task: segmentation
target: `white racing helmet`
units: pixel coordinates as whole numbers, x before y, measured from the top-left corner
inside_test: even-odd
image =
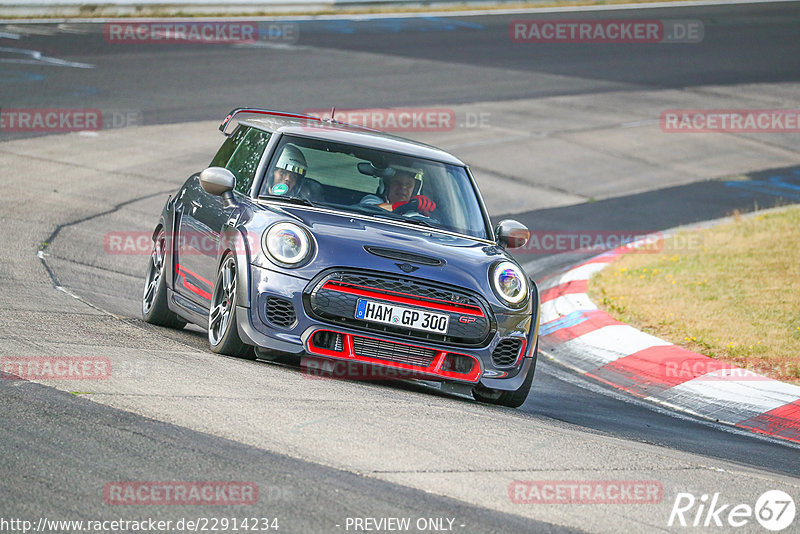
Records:
[[[379,186],[378,194],[382,196],[385,195],[388,190],[388,182],[389,182],[400,173],[411,175],[416,181],[412,195],[412,196],[420,194],[423,183],[423,170],[415,167],[399,165],[391,165],[387,170]]]
[[[423,170],[418,168],[406,166],[398,165],[392,165],[390,168],[394,170],[395,177],[399,173],[404,173],[412,175],[418,182],[422,183],[423,177]]]
[[[297,174],[301,176],[305,176],[307,171],[307,162],[302,152],[294,144],[286,144],[276,164],[276,168],[283,169]]]

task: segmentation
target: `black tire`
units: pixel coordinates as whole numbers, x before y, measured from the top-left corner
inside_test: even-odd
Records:
[[[236,262],[234,256],[229,253],[224,258],[219,268],[209,311],[208,337],[211,350],[216,353],[226,355],[249,359],[255,359],[253,348],[242,341],[238,332],[236,309],[237,301],[236,293],[238,280]]]
[[[516,390],[511,391],[495,390],[487,388],[479,384],[472,390],[473,398],[478,401],[513,408],[517,408],[523,405],[527,398],[533,381],[538,355],[538,340],[532,363],[527,375],[520,387]]]
[[[165,278],[165,268],[166,234],[162,228],[154,240],[142,297],[142,315],[145,322],[156,325],[179,329],[186,327],[187,322],[170,310],[167,303],[167,292]]]

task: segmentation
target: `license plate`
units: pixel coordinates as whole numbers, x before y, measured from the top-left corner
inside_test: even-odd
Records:
[[[363,299],[358,299],[355,315],[355,318],[370,321],[378,322],[418,330],[445,334],[448,328],[449,316],[400,306],[386,304]]]

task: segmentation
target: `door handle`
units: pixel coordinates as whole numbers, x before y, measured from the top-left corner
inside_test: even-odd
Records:
[[[202,204],[198,201],[196,200],[192,200],[191,203],[195,208],[202,208]]]

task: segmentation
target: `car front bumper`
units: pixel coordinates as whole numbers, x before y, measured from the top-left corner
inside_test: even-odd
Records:
[[[314,357],[380,367],[392,370],[397,376],[471,384],[481,383],[487,387],[499,390],[515,390],[520,386],[536,355],[537,318],[527,314],[493,314],[497,327],[492,336],[480,346],[466,346],[428,341],[404,339],[386,332],[370,331],[363,328],[350,328],[312,317],[307,311],[302,297],[310,282],[301,278],[251,265],[249,279],[250,307],[240,306],[237,310],[238,332],[246,343],[272,351],[310,355]],[[519,350],[513,362],[506,365],[496,365],[493,355],[502,339],[519,338]],[[267,312],[268,304],[274,312],[274,302],[279,302],[281,315],[277,325],[273,314]],[[327,339],[330,335],[338,336],[339,341],[320,343],[319,339]],[[474,362],[468,369],[466,361]]]

